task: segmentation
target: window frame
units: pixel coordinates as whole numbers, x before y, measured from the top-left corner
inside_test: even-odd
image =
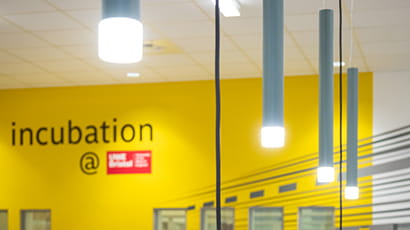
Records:
[[[49,226],[50,226],[49,230],[53,229],[52,228],[52,213],[51,209],[24,209],[20,211],[20,229],[22,230],[26,230],[25,218],[25,214],[32,212],[33,213],[44,212],[48,212],[49,214]]]
[[[284,230],[284,208],[282,207],[276,207],[258,206],[254,206],[256,207],[251,207],[249,208],[248,219],[248,228],[249,230],[253,230],[253,210],[271,210],[280,211],[282,215],[282,223],[281,230]]]
[[[317,209],[328,210],[332,211],[333,214],[332,217],[333,228],[331,229],[335,229],[335,207],[329,206],[305,206],[303,207],[299,207],[298,210],[297,223],[298,229],[296,230],[302,230],[301,225],[301,214],[303,209]]]
[[[0,209],[0,213],[5,213],[6,215],[6,222],[7,220],[6,225],[6,230],[8,230],[8,221],[9,223],[8,218],[9,218],[8,214],[8,210],[6,209]]]
[[[213,210],[216,211],[216,207],[203,207],[201,208],[200,217],[200,230],[205,230],[205,225],[204,227],[205,221],[205,212],[209,210]],[[232,210],[233,214],[233,229],[231,230],[235,230],[235,208],[233,207],[221,207],[221,213],[223,209],[224,210]],[[221,214],[222,216],[222,213]]]
[[[155,230],[159,230],[158,222],[159,212],[162,211],[185,211],[185,229],[183,230],[187,230],[187,222],[188,224],[187,211],[189,211],[185,208],[155,208],[154,211],[154,218],[153,229]]]

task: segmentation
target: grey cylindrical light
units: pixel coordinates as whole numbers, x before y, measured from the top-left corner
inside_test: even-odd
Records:
[[[318,182],[334,182],[334,170],[333,166],[334,162],[333,157],[333,116],[334,94],[333,58],[333,10],[329,9],[320,10],[319,17],[319,84],[320,82],[319,91],[319,155]]]
[[[263,0],[263,126],[261,132],[261,143],[263,147],[273,148],[284,146],[285,133],[284,126],[284,42],[284,0]]]
[[[348,68],[348,93],[347,116],[347,179],[345,193],[346,199],[358,199],[359,194],[358,183],[358,158],[357,154],[358,140],[358,68]]]
[[[107,62],[116,63],[134,63],[140,61],[142,58],[143,42],[143,27],[140,21],[140,0],[102,0],[102,18],[98,27],[98,52],[100,59],[101,59]]]

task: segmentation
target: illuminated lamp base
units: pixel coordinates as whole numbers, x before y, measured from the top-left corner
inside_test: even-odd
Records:
[[[333,167],[319,167],[317,170],[317,181],[320,183],[327,183],[334,182],[334,176],[335,172]]]
[[[263,147],[268,148],[279,148],[284,146],[285,140],[285,130],[283,127],[273,126],[268,126],[266,127],[262,127],[261,132],[261,143]]]
[[[359,198],[359,188],[356,186],[347,186],[345,189],[345,198],[351,200],[355,200]]]
[[[98,54],[100,59],[107,62],[125,64],[138,62],[142,59],[143,47],[143,27],[140,21],[131,18],[119,17],[112,17],[101,20],[98,26]]]

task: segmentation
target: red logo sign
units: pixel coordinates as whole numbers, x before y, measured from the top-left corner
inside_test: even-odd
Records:
[[[151,151],[111,151],[107,153],[107,174],[144,174],[151,173],[151,158],[152,154]]]

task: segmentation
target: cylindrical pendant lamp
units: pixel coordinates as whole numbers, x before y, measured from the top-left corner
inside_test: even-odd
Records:
[[[333,138],[333,117],[334,95],[333,57],[333,10],[329,9],[320,10],[319,17],[319,92],[319,165],[317,179],[319,183],[334,182]]]
[[[112,63],[134,63],[139,61],[142,59],[143,47],[143,27],[140,21],[140,0],[102,0],[102,19],[98,26],[98,56],[104,61]]]
[[[358,157],[357,153],[358,141],[358,68],[349,68],[347,72],[348,72],[348,94],[347,117],[347,178],[345,192],[345,199],[359,199],[358,176]]]
[[[283,147],[285,140],[284,117],[284,0],[263,0],[263,126],[261,130],[261,143],[263,147],[270,148],[274,148]]]

